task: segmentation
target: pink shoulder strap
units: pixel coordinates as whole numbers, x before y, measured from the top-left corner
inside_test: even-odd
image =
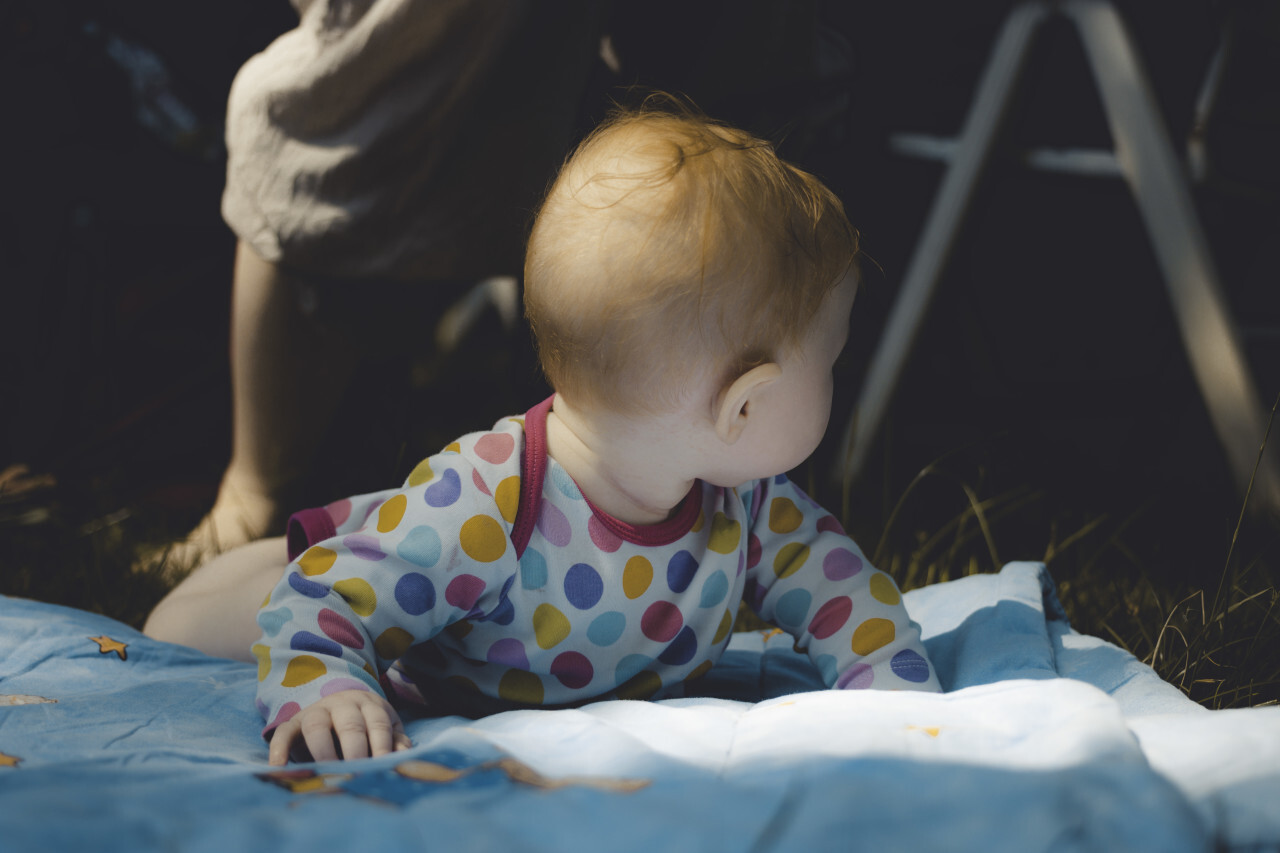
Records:
[[[538,518],[547,464],[547,450],[546,421],[554,400],[553,394],[528,411],[525,416],[524,431],[525,444],[521,462],[521,487],[517,513],[513,525],[511,536],[517,559],[521,557],[530,540]]]

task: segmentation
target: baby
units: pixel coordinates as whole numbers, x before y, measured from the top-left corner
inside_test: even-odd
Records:
[[[259,703],[274,765],[304,745],[315,760],[381,755],[409,744],[388,695],[447,713],[479,714],[510,707],[557,708],[599,699],[677,697],[724,653],[740,600],[792,635],[832,688],[941,689],[894,581],[872,567],[838,523],[784,476],[814,452],[829,421],[833,365],[845,344],[856,287],[857,236],[834,195],[812,176],[780,160],[767,143],[666,101],[616,113],[584,141],[562,169],[536,218],[525,259],[525,305],[553,397],[488,431],[466,435],[416,466],[402,487],[300,513],[290,522],[290,564],[258,614]]]

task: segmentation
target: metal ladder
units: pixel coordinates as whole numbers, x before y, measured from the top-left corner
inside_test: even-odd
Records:
[[[958,140],[896,137],[897,150],[950,160],[843,437],[840,474],[847,485],[860,475],[883,423],[906,362],[999,137],[1036,34],[1045,22],[1061,14],[1076,27],[1099,90],[1114,145],[1114,151],[1039,151],[1026,157],[1031,166],[1079,173],[1119,175],[1128,183],[1153,246],[1196,382],[1241,494],[1252,480],[1267,425],[1192,198],[1184,168],[1170,140],[1144,68],[1118,12],[1105,0],[1064,0],[1060,2],[1027,2],[1013,9],[999,33]],[[1280,515],[1280,483],[1274,450],[1261,458],[1249,503],[1255,510]],[[1206,91],[1215,86],[1220,64],[1215,62]]]

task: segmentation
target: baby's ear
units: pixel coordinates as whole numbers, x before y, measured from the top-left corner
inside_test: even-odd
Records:
[[[760,391],[779,377],[782,371],[776,363],[769,362],[752,368],[733,381],[720,395],[715,410],[715,425],[717,436],[728,445],[736,442],[746,427],[750,418],[752,404]]]

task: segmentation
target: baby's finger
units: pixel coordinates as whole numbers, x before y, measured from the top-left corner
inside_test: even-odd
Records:
[[[338,756],[334,745],[333,734],[333,721],[328,711],[313,705],[309,713],[301,724],[302,735],[313,761],[322,761],[335,760]]]
[[[270,765],[282,766],[288,763],[290,747],[300,730],[298,725],[293,719],[281,724],[274,731],[270,742],[268,760]]]
[[[366,729],[366,717],[357,703],[343,703],[332,710],[332,730],[337,736],[344,760],[369,757],[369,735]]]
[[[408,749],[412,746],[412,742],[405,732],[402,722],[394,710],[390,711],[392,726],[393,749],[397,751]]]
[[[393,749],[393,728],[386,709],[378,702],[363,703],[363,724],[367,732],[370,754],[375,757],[387,754]]]

